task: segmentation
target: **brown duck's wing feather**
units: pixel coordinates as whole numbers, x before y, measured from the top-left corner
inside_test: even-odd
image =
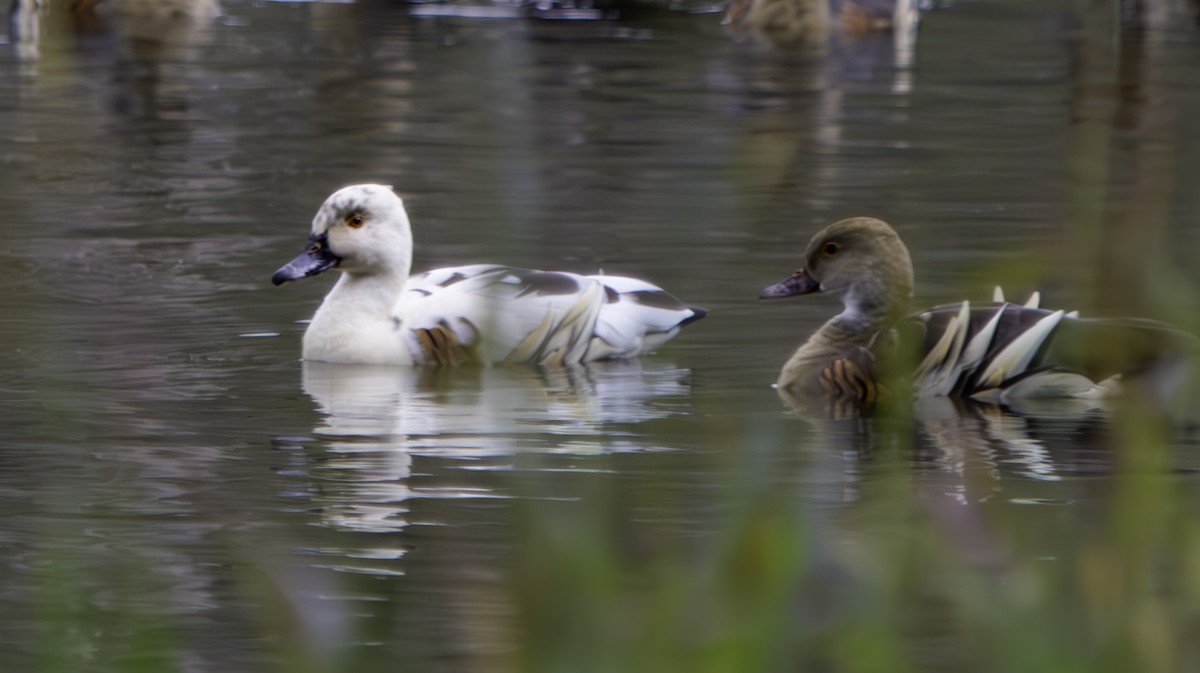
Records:
[[[1044,365],[1080,373],[1098,381],[1117,375],[1124,377],[1134,377],[1151,370],[1166,360],[1189,357],[1197,354],[1200,343],[1194,336],[1168,324],[1152,320],[1131,318],[1089,318],[1063,321],[1056,331],[1053,339],[1041,355],[1040,362]]]
[[[1038,389],[1029,385],[1031,376],[1045,374],[1074,374],[1096,383],[1117,375],[1129,377],[1148,371],[1170,358],[1194,354],[1197,350],[1197,338],[1167,324],[1149,320],[1121,318],[1079,319],[1044,309],[1005,303],[970,306],[966,309],[966,343],[976,340],[977,349],[968,357],[969,346],[962,349],[961,361],[953,363],[953,377],[941,394],[967,397],[994,390],[1004,391],[1023,383],[1022,394]],[[948,330],[961,328],[964,311],[963,303],[935,307],[901,323],[900,334],[910,347],[924,354],[936,348]],[[1051,395],[1053,390],[1066,391],[1073,386],[1061,386],[1061,377],[1043,379],[1056,384],[1041,391]]]

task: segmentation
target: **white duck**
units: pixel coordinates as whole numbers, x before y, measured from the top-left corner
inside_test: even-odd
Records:
[[[412,234],[403,202],[389,186],[368,184],[345,187],[328,197],[313,219],[308,248],[272,276],[275,285],[335,269],[344,273],[320,305],[303,338],[303,359],[328,362],[401,365],[483,363],[571,364],[634,357],[652,350],[675,336],[684,325],[704,317],[706,310],[685,304],[650,282],[627,277],[548,272],[488,264],[441,268],[409,277],[412,257]]]

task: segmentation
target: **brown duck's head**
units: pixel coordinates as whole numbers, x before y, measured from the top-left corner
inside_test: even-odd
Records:
[[[868,217],[856,217],[839,221],[824,228],[810,240],[804,256],[804,266],[787,279],[764,289],[761,296],[765,298],[777,298],[818,292],[834,295],[841,299],[849,316],[863,316],[873,321],[897,317],[907,311],[912,292],[913,270],[909,252],[894,230],[886,222]]]

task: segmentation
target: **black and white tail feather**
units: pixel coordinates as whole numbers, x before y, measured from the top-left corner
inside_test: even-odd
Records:
[[[1018,399],[1066,397],[1088,399],[1106,398],[1120,392],[1125,381],[1135,378],[1155,388],[1175,388],[1185,375],[1184,361],[1198,349],[1193,336],[1167,324],[1151,320],[1124,318],[1080,318],[1078,312],[1052,311],[1040,308],[1040,296],[1036,291],[1023,306],[1005,301],[1002,290],[996,287],[992,303],[973,306],[968,302],[939,306],[913,316],[912,320],[923,332],[925,356],[917,368],[913,381],[916,396],[960,396],[991,403],[1006,403]]]

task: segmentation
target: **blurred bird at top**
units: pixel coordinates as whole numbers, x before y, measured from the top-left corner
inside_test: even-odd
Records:
[[[898,48],[902,43],[910,46],[915,34],[920,14],[917,0],[732,0],[727,10],[723,23],[730,26],[735,34],[750,37],[783,50],[816,53],[824,53],[833,37],[838,36],[850,39],[891,31],[896,35]]]

